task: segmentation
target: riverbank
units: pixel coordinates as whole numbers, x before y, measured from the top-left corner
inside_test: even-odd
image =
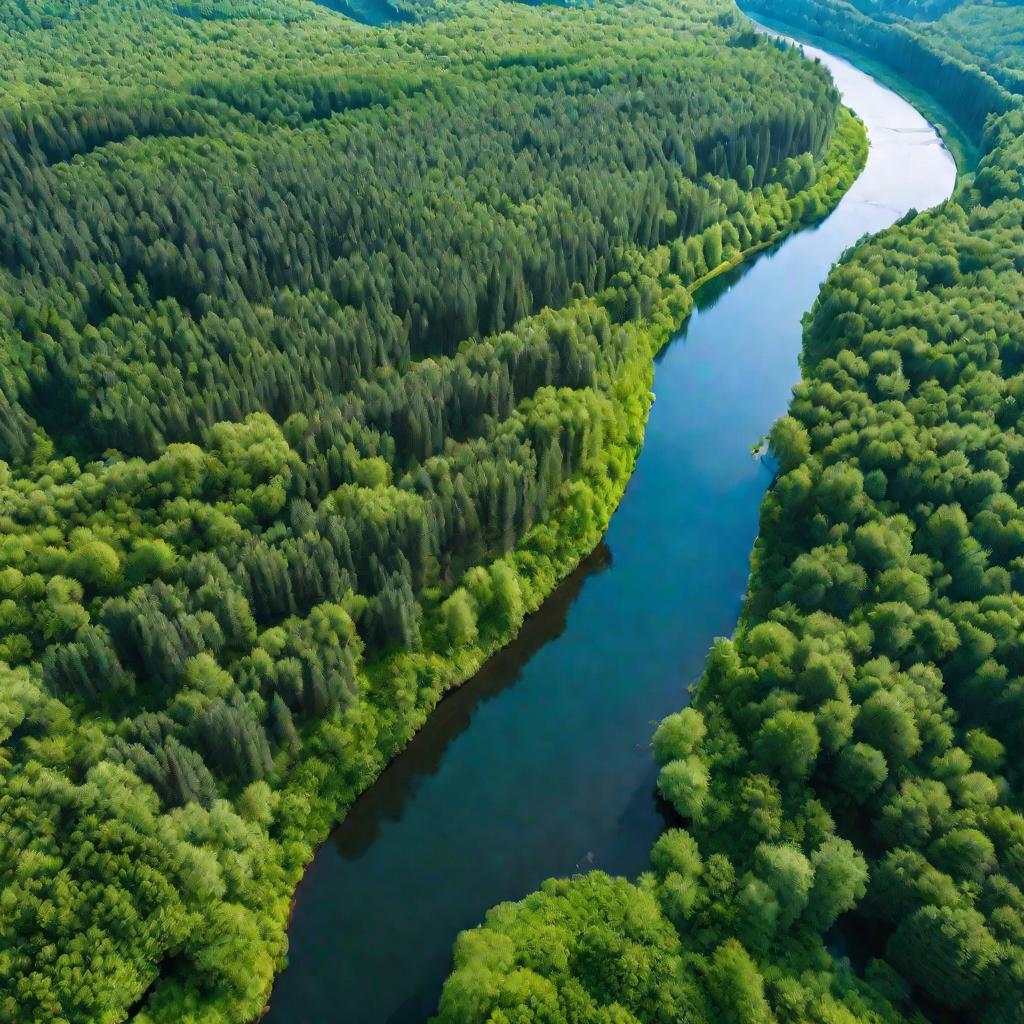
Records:
[[[936,129],[955,160],[959,178],[974,171],[980,158],[980,149],[953,115],[934,95],[915,85],[891,67],[840,41],[815,33],[805,26],[773,18],[763,10],[749,4],[738,6],[750,17],[764,27],[798,42],[826,49],[830,52],[849,61],[856,67],[880,81],[914,106]]]
[[[291,963],[271,1001],[271,1019],[316,1020],[344,992],[345,1015],[353,1020],[420,1019],[430,1011],[447,964],[450,937],[498,899],[527,891],[548,875],[599,866],[628,875],[644,870],[648,847],[662,826],[650,794],[654,782],[647,749],[651,721],[678,704],[680,672],[698,674],[710,638],[732,630],[746,580],[749,551],[769,470],[749,457],[750,443],[783,411],[796,368],[800,320],[830,264],[865,230],[884,226],[911,206],[939,200],[908,175],[907,156],[950,161],[939,147],[922,151],[916,120],[909,131],[882,131],[870,180],[860,178],[839,212],[738,272],[724,273],[701,290],[685,341],[668,347],[658,361],[655,407],[637,468],[607,537],[612,565],[586,580],[558,635],[509,671],[515,682],[458,714],[459,726],[423,751],[415,740],[402,758],[401,785],[372,789],[359,804],[358,821],[341,827],[310,868],[293,923]],[[905,122],[890,109],[883,113],[897,129]]]
[[[432,719],[442,696],[507,640],[621,512],[650,444],[651,379],[675,359],[662,340],[779,253],[778,246],[692,291],[699,280],[797,224],[816,239],[836,181],[822,173],[843,114],[827,69],[755,35],[730,0],[613,0],[570,6],[439,0],[405,26],[374,30],[301,0],[154,6],[107,0],[62,19],[26,9],[0,43],[11,96],[0,137],[0,200],[11,214],[0,239],[0,474],[1,678],[7,844],[0,844],[0,890],[17,913],[0,922],[6,968],[0,1006],[19,1021],[122,1020],[235,1024],[259,1013],[286,952],[288,907],[310,856],[359,792],[381,807],[373,781]],[[661,706],[657,700],[611,705],[651,673],[675,686],[670,625],[635,593],[586,625],[598,632],[543,681],[529,728],[512,737],[501,719],[462,777],[475,796],[446,800],[379,880],[357,871],[361,891],[329,929],[338,956],[362,976],[343,986],[360,1007],[381,1006],[359,986],[393,979],[350,955],[349,942],[384,951],[418,933],[423,907],[447,933],[423,949],[448,948],[447,912],[479,914],[497,879],[527,891],[538,867],[627,862],[652,813],[641,784],[620,803],[650,729],[636,730],[625,774],[601,730]],[[741,582],[720,570],[743,548],[764,466],[748,457],[757,395],[729,400],[733,372],[766,387],[774,294],[751,308],[745,349],[725,341],[677,385],[694,420],[677,425],[676,471],[647,512],[673,515],[637,539],[659,561],[642,586],[702,637],[730,629]],[[740,478],[742,494],[701,493],[685,445],[724,456],[730,432],[743,435],[743,463],[715,460]],[[607,570],[585,579],[565,628],[624,567],[621,536]],[[378,911],[366,906],[441,863],[451,870]],[[371,871],[388,844],[327,845]],[[478,709],[465,736],[477,745],[480,719],[525,693],[517,683]],[[641,832],[608,827],[615,809],[642,819]],[[592,802],[577,817],[564,799],[583,791]],[[603,763],[581,768],[585,743]],[[522,876],[498,867],[521,856]],[[731,422],[712,436],[724,405]],[[687,569],[690,548],[707,560]]]
[[[528,992],[550,1020],[570,1019],[576,1005],[596,1014],[614,1008],[639,1020],[901,1020],[899,976],[878,973],[878,990],[864,984],[842,962],[831,961],[817,933],[858,900],[866,876],[864,861],[844,838],[846,818],[826,812],[836,750],[852,740],[852,702],[881,690],[890,663],[880,657],[855,678],[846,661],[832,657],[835,646],[849,643],[849,661],[868,659],[873,634],[866,624],[853,635],[818,595],[847,586],[846,555],[859,554],[848,524],[859,522],[860,470],[822,477],[806,455],[811,438],[831,463],[842,462],[852,411],[869,405],[866,395],[840,402],[836,390],[869,386],[868,353],[881,364],[882,347],[866,350],[862,364],[841,355],[823,362],[818,394],[800,383],[792,406],[805,434],[787,422],[773,434],[784,483],[764,503],[762,538],[785,532],[791,543],[783,553],[769,551],[759,538],[750,585],[764,611],[734,642],[719,641],[698,690],[700,711],[669,715],[655,738],[662,794],[675,806],[646,870],[635,887],[610,874],[637,876],[619,863],[597,862],[602,870],[569,879],[562,873],[519,902],[501,904],[488,913],[482,927],[463,932],[437,1018],[447,1024],[486,1020]],[[950,196],[956,175],[948,153],[921,117],[874,83],[861,98],[873,144],[865,173],[832,217],[755,267],[714,311],[731,315],[696,323],[710,346],[736,332],[747,342],[729,354],[767,387],[762,363],[751,367],[767,340],[756,331],[784,310],[788,318],[788,355],[820,355],[802,349],[801,320],[817,294],[821,277],[856,240],[891,226],[911,209],[929,209]],[[694,627],[695,603],[673,608],[668,627],[680,645]],[[611,744],[592,744],[589,762],[595,771],[632,732],[610,729]],[[821,53],[838,79],[852,89],[866,77],[846,62]],[[670,597],[648,579],[642,608],[665,625],[659,606]],[[693,443],[710,444],[715,432],[734,424],[735,404]],[[651,697],[640,664],[627,678],[637,700]],[[819,304],[821,332],[836,326],[836,307]],[[811,765],[819,755],[821,790],[806,794]],[[659,401],[649,429],[649,447],[663,441],[653,421],[666,410]],[[690,542],[709,544],[708,516]],[[682,570],[666,553],[663,579]],[[663,496],[672,482],[664,466],[657,482]],[[716,416],[713,404],[699,402],[698,417]],[[735,490],[714,510],[721,516],[737,498]],[[843,294],[855,303],[857,280],[847,281]],[[630,494],[621,511],[627,517],[640,499]],[[916,294],[912,257],[908,261],[909,294]],[[870,425],[864,427],[864,445],[878,444]],[[807,618],[799,636],[790,636],[791,622]],[[835,551],[834,561],[821,565],[820,549]],[[780,595],[787,573],[802,574]],[[881,470],[866,485],[876,497]],[[820,505],[806,508],[809,495],[821,492]],[[665,544],[665,536],[650,532],[652,543]],[[825,265],[807,265],[810,251]]]
[[[832,210],[863,167],[867,151],[865,131],[859,121],[843,111],[827,157],[818,171],[815,183],[788,201],[789,219],[772,237],[735,253],[688,285],[674,284],[656,298],[650,315],[642,323],[622,325],[632,335],[631,360],[623,369],[617,402],[629,414],[624,436],[626,444],[602,453],[606,465],[616,469],[601,478],[600,504],[591,508],[590,520],[582,534],[570,521],[579,519],[579,506],[568,505],[506,557],[509,562],[525,558],[533,573],[531,585],[522,588],[522,616],[534,614],[560,582],[568,577],[599,543],[629,484],[642,443],[644,427],[650,407],[653,361],[691,313],[693,294]],[[371,677],[375,689],[391,690],[394,676],[414,669],[419,676],[432,679],[429,702],[416,706],[404,721],[393,719],[384,725],[392,739],[387,748],[392,752],[366,777],[363,785],[348,787],[338,805],[344,811],[377,777],[380,771],[410,742],[444,695],[460,687],[515,638],[519,625],[502,636],[492,638],[486,647],[474,646],[458,651],[455,663],[448,668],[438,656],[404,654],[390,664],[373,667]],[[666,265],[671,257],[667,246],[648,254],[640,272]],[[318,850],[324,841],[323,816],[317,815]],[[579,301],[601,309],[608,300],[599,297]],[[548,562],[541,574],[535,569],[541,552]],[[308,865],[308,859],[292,877],[297,884]],[[290,899],[287,919],[292,920],[293,905]]]

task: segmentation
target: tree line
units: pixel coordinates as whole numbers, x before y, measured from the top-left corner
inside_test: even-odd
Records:
[[[540,892],[490,911],[482,928],[461,935],[436,1021],[464,1022],[500,1019],[771,1022],[957,1019],[1004,1024],[1024,1015],[1024,822],[1018,748],[1024,721],[1024,574],[1024,324],[1021,320],[1021,112],[1018,108],[987,118],[980,170],[962,179],[953,199],[861,243],[832,271],[805,322],[802,381],[770,437],[779,475],[764,501],[746,603],[735,636],[716,641],[689,706],[663,720],[652,738],[659,790],[675,819],[652,848],[650,871],[633,883],[599,874],[546,883]],[[807,3],[815,25],[821,5]]]
[[[166,1020],[247,1021],[259,1013],[284,954],[289,897],[317,842],[421,723],[447,688],[470,676],[597,542],[632,470],[649,406],[653,354],[689,311],[695,282],[829,209],[864,161],[864,138],[823,71],[753,34],[725,4],[605,3],[572,12],[487,2],[430,5],[411,24],[372,30],[306,3],[12,0],[0,6],[0,205],[0,818],[1,1016],[16,1021]]]

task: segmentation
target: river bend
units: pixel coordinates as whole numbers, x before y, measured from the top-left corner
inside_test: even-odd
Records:
[[[653,407],[637,468],[601,546],[528,622],[517,640],[438,707],[420,734],[359,800],[316,857],[298,891],[290,935],[289,965],[275,986],[266,1022],[273,1024],[403,1024],[424,1021],[435,1008],[457,932],[478,923],[492,904],[526,895],[544,879],[595,868],[632,877],[647,867],[648,850],[662,828],[649,741],[657,720],[686,703],[686,688],[698,678],[712,638],[732,632],[741,607],[760,504],[773,470],[751,456],[751,446],[784,411],[797,376],[802,321],[831,265],[862,235],[886,228],[911,208],[930,208],[951,194],[955,165],[932,127],[904,100],[845,61],[809,46],[804,48],[829,68],[846,102],[867,125],[871,149],[865,170],[831,216],[699,291],[693,316],[658,359]]]

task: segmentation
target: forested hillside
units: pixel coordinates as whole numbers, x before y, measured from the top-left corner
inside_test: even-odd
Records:
[[[956,7],[946,16],[927,26],[927,33],[939,45],[967,63],[974,63],[1018,94],[1024,81],[1024,8],[1016,4],[990,3],[965,3]]]
[[[862,0],[851,5],[842,0],[823,2],[801,0],[759,1],[743,7],[793,19],[811,32],[826,31],[828,38],[879,59],[911,81],[930,89],[969,130],[983,121],[985,112],[1003,110],[1006,99],[998,100],[993,82],[1018,95],[1024,85],[1024,7],[1009,0],[948,0],[908,4],[898,0]],[[967,93],[958,101],[958,89]]]
[[[461,935],[440,1008],[439,1021],[534,1020],[702,1021],[733,1024],[918,1020],[1013,1024],[1024,1019],[1024,784],[1018,754],[1024,731],[1024,255],[1021,101],[978,68],[951,57],[939,80],[940,49],[916,50],[917,30],[873,22],[846,5],[815,0],[758,1],[756,11],[846,43],[875,58],[901,53],[907,77],[933,81],[984,153],[977,173],[963,177],[954,199],[860,244],[833,270],[805,324],[803,380],[770,439],[779,474],[763,505],[748,597],[736,634],[715,644],[690,706],[664,720],[652,737],[661,793],[678,818],[652,848],[651,870],[634,884],[598,874],[547,883],[540,893],[490,911],[484,928]],[[990,117],[980,103],[996,96]]]
[[[247,1021],[259,1013],[284,954],[289,897],[317,841],[415,730],[447,688],[469,676],[599,539],[632,468],[648,407],[652,355],[689,310],[694,282],[825,212],[863,162],[864,138],[822,70],[758,37],[725,1],[602,3],[581,11],[472,0],[406,8],[414,21],[375,29],[302,1],[182,3],[165,0],[2,0],[0,10],[0,893],[0,1019],[20,1022]]]
[[[906,19],[903,4],[884,0],[878,4],[879,21],[843,0],[754,0],[742,6],[750,12],[796,25],[808,32],[839,44],[897,73],[903,80],[941,104],[941,114],[952,116],[957,126],[977,148],[987,149],[982,141],[988,116],[1007,112],[1018,104],[1015,98],[1024,92],[1024,79],[1002,55],[1024,53],[1024,48],[1013,41],[1022,15],[1020,6],[999,7],[983,3],[963,3],[938,20],[919,23]],[[999,34],[991,33],[994,26],[999,25]]]

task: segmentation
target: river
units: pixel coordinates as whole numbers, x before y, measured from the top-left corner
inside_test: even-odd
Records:
[[[808,46],[805,50],[828,66],[846,102],[868,126],[871,152],[864,172],[829,218],[700,290],[692,318],[658,358],[653,407],[639,464],[602,545],[527,623],[517,641],[439,706],[420,734],[360,799],[315,858],[299,888],[290,933],[289,964],[273,990],[267,1024],[421,1024],[435,1008],[457,932],[478,923],[494,903],[524,897],[544,879],[596,868],[632,877],[646,868],[649,848],[663,827],[649,742],[656,720],[685,704],[714,637],[732,632],[741,606],[762,497],[773,469],[751,456],[751,446],[785,410],[798,373],[802,315],[810,306],[829,268],[852,243],[893,223],[910,208],[926,209],[951,194],[956,168],[932,127],[908,103],[845,61]]]

